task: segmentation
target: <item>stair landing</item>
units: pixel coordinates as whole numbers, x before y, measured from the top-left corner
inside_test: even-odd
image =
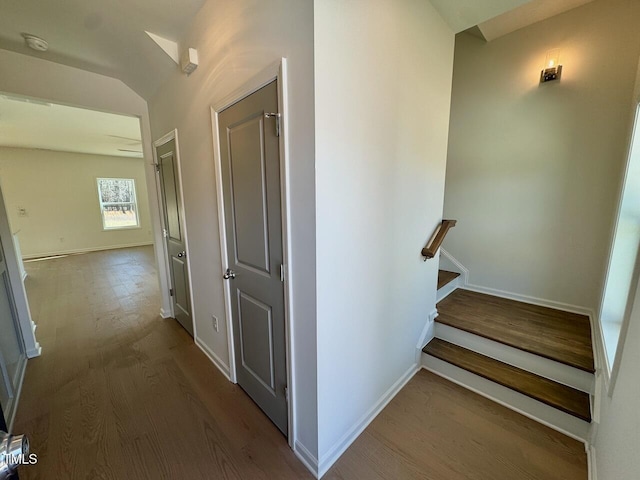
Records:
[[[595,372],[592,346],[590,322],[587,316],[524,303],[465,290],[457,290],[437,304],[438,312],[437,322],[487,338],[591,373]]]

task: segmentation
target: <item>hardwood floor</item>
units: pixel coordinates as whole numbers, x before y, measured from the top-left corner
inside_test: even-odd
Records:
[[[423,352],[504,386],[573,415],[587,422],[591,422],[590,400],[588,394],[513,366],[501,362],[440,339],[435,338],[423,348]]]
[[[27,288],[43,356],[29,361],[14,430],[28,435],[39,464],[20,467],[21,480],[112,479],[116,480],[269,479],[312,479],[287,445],[285,438],[241,389],[226,380],[175,321],[158,317],[159,301],[151,248],[144,247],[27,263]],[[545,479],[587,479],[585,455],[583,445],[434,375],[421,370],[323,478],[352,480],[387,479]]]
[[[476,334],[577,368],[591,373],[595,372],[592,347],[590,321],[586,316],[523,303],[465,290],[457,290],[437,304],[438,312],[437,322]]]
[[[26,433],[39,460],[37,465],[20,467],[20,479],[127,479],[297,479],[312,478],[287,445],[285,438],[240,388],[228,382],[196,346],[174,319],[162,320],[158,314],[160,304],[151,246],[72,256],[58,259],[27,263],[27,289],[43,352],[42,357],[29,361],[14,430]]]
[[[370,425],[323,478],[327,480],[363,479],[368,480],[397,479],[450,480],[482,479],[487,480],[587,480],[586,456],[583,444],[535,422],[493,402],[422,369]]]

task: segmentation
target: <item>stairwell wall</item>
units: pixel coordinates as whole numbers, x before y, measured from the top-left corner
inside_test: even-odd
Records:
[[[442,210],[453,57],[454,33],[429,3],[419,0],[369,1],[322,0],[314,4],[315,53],[317,286],[318,332],[318,405],[320,474],[324,473],[416,369],[416,344],[435,304],[437,260],[423,262],[420,252],[442,217]]]
[[[599,308],[621,175],[626,155],[630,128],[630,107],[640,46],[637,25],[640,20],[640,3],[628,0],[598,0],[486,43],[468,34],[458,35],[456,42],[451,119],[444,208],[445,216],[460,221],[444,243],[444,248],[469,269],[469,283],[477,286],[595,310]],[[562,80],[539,85],[539,76],[548,50],[561,48]]]
[[[635,302],[631,315],[622,354],[616,383],[612,392],[607,393],[605,382],[601,382],[604,390],[600,393],[602,401],[601,406],[600,422],[595,443],[596,478],[602,480],[636,478],[640,469],[640,457],[637,453],[637,447],[640,443],[640,411],[638,407],[638,398],[640,398],[640,383],[638,379],[637,367],[640,363],[640,284],[635,294]]]

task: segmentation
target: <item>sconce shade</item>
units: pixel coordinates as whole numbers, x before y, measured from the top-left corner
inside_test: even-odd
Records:
[[[543,83],[554,80],[558,80],[560,78],[562,70],[562,65],[559,64],[560,54],[560,49],[556,48],[549,51],[546,56],[544,68],[541,72],[540,82]]]

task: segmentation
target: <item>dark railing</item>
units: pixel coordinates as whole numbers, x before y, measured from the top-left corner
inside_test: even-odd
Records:
[[[454,220],[443,220],[439,226],[436,229],[433,235],[427,245],[423,248],[421,252],[425,259],[426,260],[434,257],[437,251],[440,247],[450,228],[454,227],[458,221]]]

